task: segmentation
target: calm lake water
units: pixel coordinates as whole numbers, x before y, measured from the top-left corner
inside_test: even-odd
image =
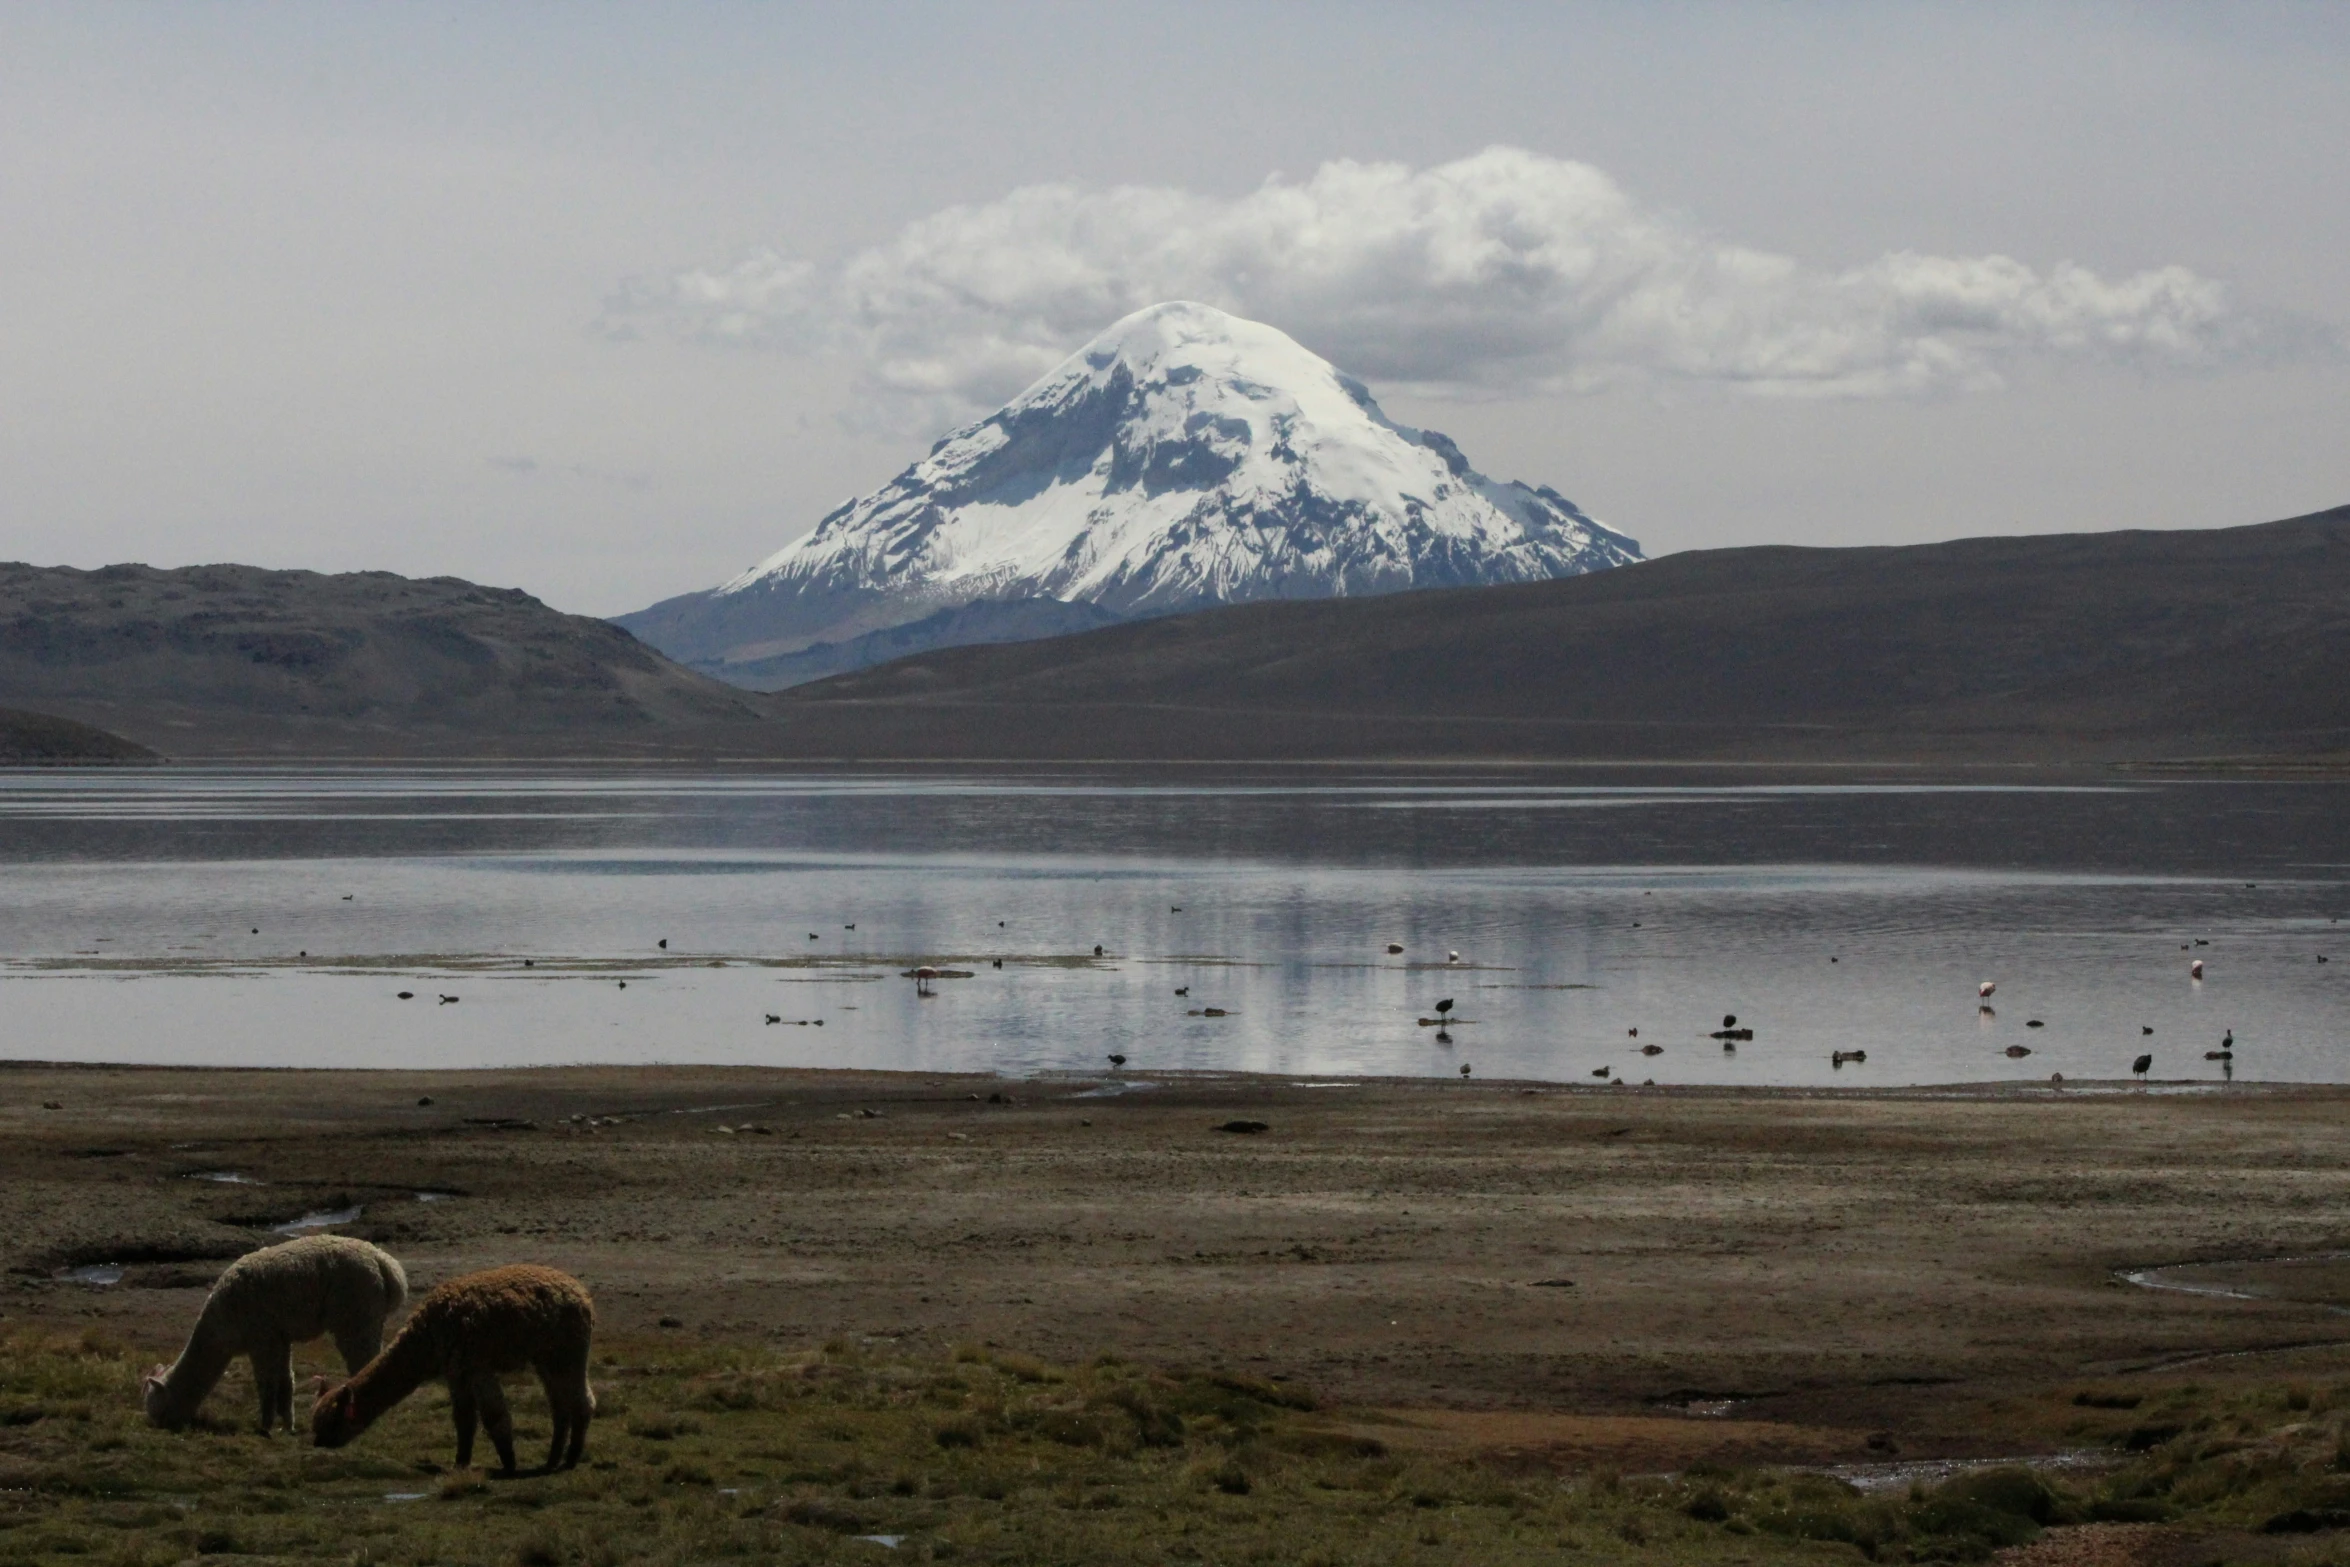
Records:
[[[173,769],[0,775],[0,1058],[422,1068],[591,1062],[695,1062],[1106,1075],[1115,1052],[1131,1069],[1507,1077],[1584,1081],[1600,1066],[1636,1081],[1892,1086],[1990,1080],[2117,1079],[2148,1049],[2157,1079],[2220,1080],[2205,1054],[2233,1030],[2237,1080],[2350,1081],[2350,786],[2319,782],[2187,782],[2108,776],[1862,784],[1714,773],[1009,774]],[[900,971],[919,962],[970,970],[922,997]],[[1732,1053],[1707,1036],[1729,1013],[1756,1033]],[[1449,1038],[1416,1022],[1452,999]]]

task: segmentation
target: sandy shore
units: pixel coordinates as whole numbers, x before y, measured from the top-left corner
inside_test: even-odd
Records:
[[[1567,1442],[1566,1415],[1599,1446],[1663,1440],[1656,1419],[1725,1454],[1838,1456],[1999,1444],[1970,1412],[2064,1379],[2127,1374],[2197,1356],[2350,1340],[2324,1270],[2288,1299],[2251,1300],[2131,1287],[2116,1270],[2178,1260],[2322,1252],[2350,1244],[2350,1159],[2340,1134],[2350,1090],[1892,1094],[1547,1088],[1494,1084],[1137,1079],[1126,1088],[944,1076],[653,1068],[456,1073],[212,1071],[15,1066],[0,1071],[0,1318],[98,1324],[159,1349],[182,1336],[218,1263],[297,1215],[360,1205],[354,1232],[398,1253],[419,1285],[497,1261],[544,1260],[588,1279],[612,1331],[795,1344],[848,1334],[920,1349],[978,1340],[1068,1363],[1099,1352],[1299,1378],[1348,1408],[1408,1410],[1429,1443]],[[127,1265],[109,1288],[52,1277],[91,1262]]]

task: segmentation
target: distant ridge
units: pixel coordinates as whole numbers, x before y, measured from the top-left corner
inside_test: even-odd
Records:
[[[1355,600],[1246,605],[1033,643],[936,651],[783,693],[776,708],[794,754],[815,756],[1289,760],[1448,758],[1731,760],[2122,760],[2221,755],[2350,753],[2350,506],[2287,521],[2231,529],[1984,538],[1921,546],[1832,549],[1768,547],[1696,552],[1557,581]]]
[[[408,579],[384,571],[333,575],[222,564],[169,570],[126,564],[89,571],[0,563],[0,701],[51,711],[177,757],[246,754],[295,756],[410,755],[720,754],[770,734],[759,699],[678,667],[606,621],[558,613],[526,594],[448,578]]]
[[[46,714],[0,707],[0,766],[97,765],[151,762],[159,759],[154,751],[99,728]]]

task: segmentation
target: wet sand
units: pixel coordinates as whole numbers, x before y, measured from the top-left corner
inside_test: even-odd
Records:
[[[1294,1378],[1405,1444],[1517,1448],[1574,1458],[1861,1459],[1890,1452],[2023,1450],[2048,1436],[1984,1423],[2004,1397],[2249,1350],[2350,1342],[2324,1269],[2278,1299],[2134,1288],[2118,1272],[2183,1261],[2321,1253],[2350,1247],[2349,1089],[2141,1092],[2125,1087],[1875,1094],[1386,1082],[1317,1087],[1279,1080],[1135,1078],[1124,1084],[704,1068],[604,1068],[460,1073],[199,1071],[15,1065],[0,1070],[0,1319],[105,1328],[161,1352],[182,1337],[219,1262],[301,1215],[359,1205],[356,1233],[402,1257],[416,1286],[499,1261],[547,1261],[591,1282],[608,1332],[783,1343],[861,1336],[920,1351],[975,1340],[1066,1362],[1100,1353]],[[2297,1374],[2350,1359],[2321,1348],[2212,1365]],[[126,1269],[106,1288],[54,1276],[100,1262]]]

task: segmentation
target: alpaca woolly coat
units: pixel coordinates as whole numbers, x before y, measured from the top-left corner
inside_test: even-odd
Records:
[[[486,1427],[506,1473],[515,1469],[511,1422],[498,1374],[536,1370],[547,1397],[554,1427],[547,1467],[577,1464],[596,1403],[587,1376],[594,1313],[590,1294],[576,1278],[550,1268],[522,1263],[447,1280],[426,1295],[388,1348],[313,1406],[312,1438],[320,1447],[343,1447],[424,1382],[438,1376],[449,1387],[459,1466],[470,1464],[477,1420]]]
[[[170,1430],[187,1426],[232,1359],[243,1354],[252,1360],[264,1433],[281,1423],[292,1429],[291,1345],[330,1334],[348,1368],[365,1364],[381,1346],[384,1321],[405,1301],[408,1286],[400,1263],[372,1244],[343,1236],[316,1235],[257,1250],[235,1261],[219,1276],[177,1363],[151,1371],[144,1383],[146,1410],[151,1423]]]

